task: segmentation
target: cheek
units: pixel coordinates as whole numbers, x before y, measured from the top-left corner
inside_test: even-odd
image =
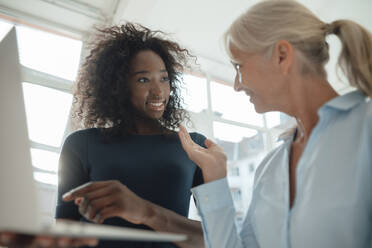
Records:
[[[170,93],[171,89],[170,88],[170,84],[169,83],[165,85],[163,90],[164,94],[164,95],[168,100]]]
[[[146,98],[144,94],[140,94],[142,93],[138,91],[136,92],[132,92],[131,97],[130,95],[130,100],[133,105],[135,106],[139,106],[143,105],[143,102],[144,104]]]
[[[269,93],[273,91],[276,91],[278,86],[277,82],[278,80],[277,73],[273,71],[272,71],[270,67],[266,67],[262,66],[258,68],[257,67],[256,81],[258,82],[257,87],[264,93]]]

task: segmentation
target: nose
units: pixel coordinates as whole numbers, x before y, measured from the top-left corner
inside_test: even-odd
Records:
[[[150,92],[154,95],[157,96],[161,96],[163,92],[162,82],[161,82],[158,80],[154,81],[151,84]]]
[[[238,72],[235,77],[234,84],[234,90],[238,92],[242,90],[241,83],[240,84],[239,79]]]

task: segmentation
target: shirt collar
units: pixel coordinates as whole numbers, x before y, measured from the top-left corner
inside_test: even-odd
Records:
[[[329,101],[322,106],[319,110],[320,111],[321,111],[325,108],[331,108],[342,111],[347,111],[351,109],[361,103],[365,101],[367,97],[363,92],[359,90],[356,90],[351,92],[334,98]]]
[[[286,131],[279,135],[279,136],[277,140],[278,141],[282,141],[286,142],[290,140],[293,140],[295,134],[297,129],[297,126],[293,126],[293,127],[287,129]]]
[[[324,112],[323,111],[327,108],[331,108],[342,111],[347,111],[351,109],[361,103],[365,101],[367,97],[363,92],[359,90],[355,90],[346,94],[336,97],[325,103],[318,111],[318,113]],[[283,141],[285,142],[292,141],[296,132],[296,130],[297,126],[295,125],[296,126],[290,128],[281,134],[279,136],[277,140],[278,141]]]

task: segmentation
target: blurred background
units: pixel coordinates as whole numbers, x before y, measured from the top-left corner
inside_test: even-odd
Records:
[[[57,173],[59,153],[65,137],[72,131],[69,120],[72,101],[71,89],[80,65],[88,53],[87,42],[91,37],[95,27],[109,26],[127,22],[137,22],[150,28],[164,31],[173,39],[191,51],[199,59],[192,69],[184,73],[185,86],[183,92],[186,107],[190,112],[194,124],[190,131],[195,130],[214,140],[225,149],[228,157],[228,178],[236,209],[238,222],[242,220],[250,202],[254,173],[262,158],[271,150],[279,144],[278,135],[294,125],[294,120],[283,114],[274,111],[263,115],[256,113],[248,97],[233,90],[234,71],[224,50],[222,39],[222,35],[234,19],[258,1],[253,0],[79,0],[0,0],[0,40],[12,26],[16,26],[18,41],[31,154],[34,171],[34,178],[37,183],[42,203],[42,211],[45,221],[53,221],[56,198]],[[372,0],[299,0],[325,21],[331,22],[337,19],[352,19],[372,31]],[[341,94],[354,90],[345,83],[342,75],[335,70],[340,44],[336,37],[330,37],[328,41],[330,45],[331,59],[327,66],[330,84]],[[191,200],[190,218],[199,219],[195,207]]]

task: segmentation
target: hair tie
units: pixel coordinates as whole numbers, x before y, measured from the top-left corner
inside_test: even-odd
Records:
[[[333,34],[337,35],[339,33],[340,25],[339,21],[335,21],[331,23],[330,24],[326,23],[323,28],[325,32],[326,35]]]
[[[325,30],[325,35],[328,35],[333,33],[333,26],[330,24],[326,23],[323,28],[324,32]]]

